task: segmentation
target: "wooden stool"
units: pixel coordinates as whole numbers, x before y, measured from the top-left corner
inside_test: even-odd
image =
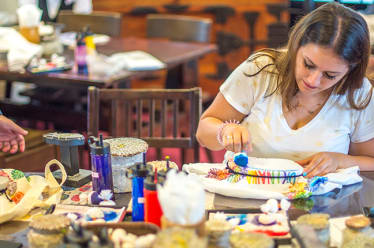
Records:
[[[12,168],[20,170],[24,172],[42,172],[47,162],[53,159],[57,158],[57,151],[56,146],[52,145],[46,144],[43,139],[43,134],[50,132],[45,130],[28,130],[29,134],[25,137],[26,147],[25,151],[22,153],[18,152],[14,154],[0,152],[0,168]]]

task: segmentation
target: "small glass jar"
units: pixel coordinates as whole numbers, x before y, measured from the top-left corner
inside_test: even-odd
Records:
[[[364,216],[354,216],[352,217],[351,217],[345,221],[346,228],[344,229],[342,239],[343,237],[342,243],[342,247],[357,247],[357,245],[362,244],[362,245],[367,244],[371,247],[374,245],[374,231],[370,226],[371,222],[370,219]]]
[[[213,247],[220,248],[230,247],[230,238],[233,227],[228,221],[224,220],[213,219],[206,222],[205,223],[205,230],[208,241],[209,247]]]
[[[62,239],[64,235],[67,231],[70,224],[70,220],[66,217],[61,215],[45,215],[41,216],[35,217],[29,225],[30,229],[29,233],[27,235],[30,248],[53,248],[58,247],[62,243]]]
[[[318,238],[322,243],[328,246],[329,246],[330,237],[329,220],[329,215],[327,214],[322,214],[317,213],[313,214],[307,214],[300,216],[297,220],[297,224],[303,224],[311,226],[314,230],[315,231]]]
[[[265,234],[259,233],[238,232],[237,233],[233,233],[230,237],[230,242],[231,248],[271,248],[275,247],[274,240]]]

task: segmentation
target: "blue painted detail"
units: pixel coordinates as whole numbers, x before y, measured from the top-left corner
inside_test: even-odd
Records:
[[[309,187],[311,192],[315,192],[319,187],[321,184],[325,184],[328,180],[328,179],[329,178],[325,177],[316,176],[311,179],[310,179],[309,183]]]
[[[245,153],[241,152],[243,153],[239,153],[234,156],[234,160],[235,164],[237,164],[239,166],[243,167],[247,167],[248,163],[248,157]]]
[[[111,221],[117,218],[117,213],[114,211],[110,211],[106,212],[105,210],[104,215],[104,220],[107,221]]]

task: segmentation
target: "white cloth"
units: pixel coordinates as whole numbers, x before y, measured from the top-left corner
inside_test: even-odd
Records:
[[[47,3],[48,15],[50,19],[54,19],[57,16],[61,3],[62,0],[47,0],[46,3]]]
[[[337,152],[347,154],[349,148],[350,142],[363,142],[374,138],[374,93],[367,108],[362,111],[352,110],[349,105],[346,96],[339,97],[334,94],[330,96],[326,103],[317,115],[308,123],[304,126],[296,130],[291,129],[288,125],[282,110],[282,100],[280,95],[276,93],[266,97],[275,87],[275,77],[270,74],[263,71],[252,77],[248,77],[243,73],[252,74],[258,72],[260,68],[267,64],[272,63],[271,59],[265,56],[261,56],[253,62],[243,62],[228,78],[220,88],[220,91],[231,106],[240,112],[248,116],[243,120],[241,124],[249,129],[251,136],[253,147],[253,151],[250,155],[255,157],[278,158],[284,158],[297,161],[313,155],[319,152]],[[355,99],[361,99],[366,96],[372,87],[369,81],[365,78],[362,89],[356,92]]]
[[[243,179],[236,183],[232,183],[222,180],[222,181],[206,177],[210,169],[214,168],[219,169],[224,169],[226,166],[222,163],[217,163],[213,164],[209,163],[192,163],[183,165],[183,170],[188,173],[198,175],[206,190],[210,192],[232,197],[255,199],[281,199],[286,198],[284,194],[288,191],[289,184],[248,184],[246,180]],[[362,178],[358,174],[358,166],[339,170],[335,173],[330,173],[325,176],[328,177],[328,182],[320,186],[318,190],[312,195],[322,195],[335,189],[339,189],[344,186],[362,182]]]
[[[354,166],[356,167],[352,167],[344,169],[340,169],[338,170],[334,173],[330,173],[325,176],[328,178],[328,182],[324,184],[321,184],[315,192],[313,192],[313,195],[321,195],[331,191],[337,188],[340,189],[344,186],[352,185],[353,184],[362,182],[363,180],[359,175],[359,166]]]
[[[24,5],[23,5],[17,9],[17,13],[19,25],[21,27],[38,27],[40,23],[42,14],[42,10],[37,7],[36,5],[32,4],[26,4]]]
[[[20,70],[26,65],[33,56],[40,56],[42,53],[42,46],[28,42],[22,35],[12,28],[0,27],[0,51],[8,51],[7,57],[9,69],[13,71]]]
[[[93,9],[92,2],[92,0],[75,0],[75,2],[73,6],[73,12],[77,14],[91,14]]]

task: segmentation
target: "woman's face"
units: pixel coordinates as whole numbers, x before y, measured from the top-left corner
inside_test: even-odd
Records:
[[[332,87],[343,78],[349,69],[348,63],[335,54],[335,52],[330,48],[323,47],[312,43],[310,43],[299,48],[296,57],[295,77],[300,93],[306,95],[314,95],[322,92]]]

